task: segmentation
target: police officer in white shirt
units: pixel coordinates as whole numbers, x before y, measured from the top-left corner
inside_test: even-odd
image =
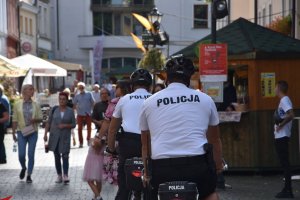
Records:
[[[293,198],[294,196],[292,191],[291,176],[291,172],[289,158],[289,139],[291,135],[292,121],[294,117],[292,102],[287,95],[288,89],[288,83],[285,81],[278,81],[275,89],[276,95],[280,98],[280,102],[278,108],[275,112],[275,129],[274,133],[275,137],[275,145],[276,151],[284,172],[284,176],[285,180],[284,187],[281,192],[280,192],[274,197],[279,198]]]
[[[111,122],[109,130],[108,141],[108,145],[107,152],[115,152],[115,137],[117,132],[122,124],[123,133],[119,136],[119,155],[118,178],[118,182],[119,190],[115,200],[127,200],[130,192],[127,188],[126,183],[124,167],[126,159],[136,157],[141,157],[141,131],[139,127],[139,118],[142,105],[145,100],[152,95],[148,91],[150,86],[152,82],[152,78],[150,74],[147,70],[141,69],[137,69],[130,77],[132,84],[134,92],[126,95],[120,99],[116,106]]]
[[[221,144],[218,127],[219,121],[217,110],[213,100],[207,95],[199,91],[188,88],[192,74],[194,73],[194,67],[192,61],[183,57],[181,54],[170,58],[167,62],[165,68],[167,75],[167,79],[168,87],[147,99],[143,105],[140,120],[140,127],[142,131],[142,154],[144,163],[148,163],[151,158],[151,184],[153,188],[152,199],[157,199],[157,195],[159,184],[172,181],[190,181],[196,183],[199,193],[199,199],[218,199],[218,195],[215,192],[217,176],[216,171],[221,172],[222,168],[221,149]],[[209,158],[204,147],[208,142],[213,144],[214,157],[216,168],[214,164],[213,158],[210,160],[213,164],[209,164]],[[149,182],[148,166],[146,166],[144,174],[145,180]]]

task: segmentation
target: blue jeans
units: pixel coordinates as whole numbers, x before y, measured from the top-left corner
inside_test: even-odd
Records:
[[[25,137],[24,137],[20,131],[18,131],[18,149],[19,149],[18,153],[19,157],[19,161],[21,165],[22,169],[26,169],[26,163],[25,165],[26,159],[26,146],[28,142],[28,175],[31,175],[33,170],[34,164],[35,150],[38,137],[37,131],[29,136]]]
[[[60,154],[58,150],[58,146],[59,146],[58,144],[54,152],[55,164],[56,170],[58,175],[62,175],[62,169],[61,158],[63,162],[63,169],[64,175],[68,175],[69,163],[69,153]]]

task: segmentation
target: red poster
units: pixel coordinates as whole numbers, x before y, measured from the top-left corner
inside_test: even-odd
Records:
[[[227,44],[201,44],[200,47],[199,64],[199,68],[200,78],[202,82],[211,82],[226,81],[227,77]]]

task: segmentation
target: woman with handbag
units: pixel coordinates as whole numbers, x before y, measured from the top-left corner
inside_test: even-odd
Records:
[[[54,154],[56,171],[58,176],[56,182],[57,183],[63,183],[61,182],[68,183],[69,181],[68,175],[69,163],[69,158],[71,138],[71,131],[76,125],[75,117],[73,109],[67,106],[68,98],[68,94],[62,91],[59,95],[59,105],[53,107],[50,113],[49,119],[47,123],[45,128],[44,141],[47,142],[48,138],[47,134],[50,127],[50,133],[48,147],[49,151],[53,151]],[[63,165],[63,172],[62,169],[62,163]],[[61,164],[61,160],[63,161]],[[47,153],[47,148],[46,151]]]
[[[18,101],[14,104],[12,124],[12,133],[14,141],[18,141],[18,145],[19,151],[18,150],[19,161],[21,165],[22,169],[19,176],[21,180],[24,179],[26,170],[27,170],[26,165],[26,147],[28,143],[28,169],[26,183],[32,183],[31,175],[34,167],[34,162],[35,150],[38,137],[38,127],[42,120],[42,114],[41,109],[39,104],[32,100],[34,93],[34,88],[32,84],[27,84],[22,86],[22,99]],[[17,130],[17,136],[15,135]]]

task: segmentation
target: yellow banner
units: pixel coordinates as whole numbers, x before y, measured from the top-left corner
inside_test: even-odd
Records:
[[[275,87],[276,83],[275,82],[276,80],[275,73],[261,73],[261,88],[262,96],[265,97],[275,97]]]

